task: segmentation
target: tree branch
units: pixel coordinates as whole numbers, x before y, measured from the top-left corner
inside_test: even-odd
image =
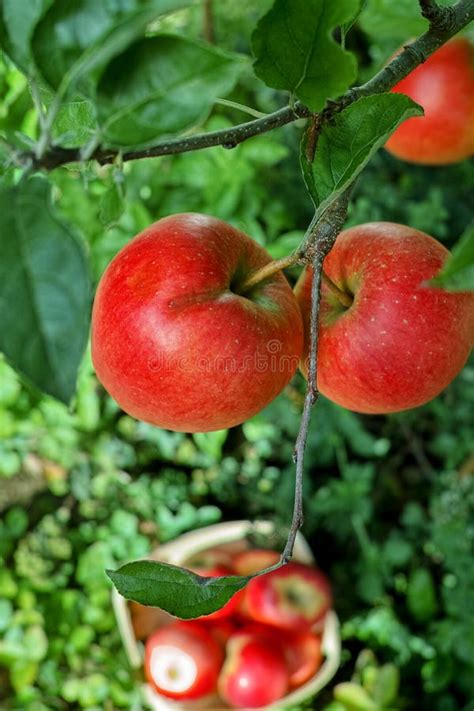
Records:
[[[321,119],[318,123],[319,129],[334,115],[361,97],[388,91],[424,61],[435,51],[474,19],[474,0],[460,0],[452,7],[447,8],[439,6],[432,0],[419,0],[422,13],[431,23],[428,31],[411,43],[365,84],[350,89],[335,101],[330,101],[321,114]],[[163,141],[150,148],[127,151],[121,156],[124,161],[134,160],[187,152],[218,145],[229,149],[252,137],[285,125],[301,118],[307,118],[313,114],[298,101],[294,107],[287,106],[267,116],[226,129]],[[65,164],[82,160],[82,150],[53,147],[38,159],[31,153],[18,154],[19,162],[32,161],[34,167],[50,170]],[[99,148],[89,157],[103,164],[112,163],[120,153],[118,150]]]
[[[307,386],[299,429],[294,452],[294,459],[296,467],[295,494],[292,520],[287,542],[281,557],[281,562],[286,563],[291,559],[297,534],[303,523],[303,488],[304,458],[311,417],[312,408],[318,398],[319,393],[317,387],[317,361],[319,334],[318,329],[320,305],[320,298],[324,259],[331,249],[345,222],[349,201],[353,186],[350,186],[323,214],[317,222],[312,222],[309,227],[303,243],[306,247],[306,257],[310,259],[313,272],[311,291],[310,332],[310,350]]]

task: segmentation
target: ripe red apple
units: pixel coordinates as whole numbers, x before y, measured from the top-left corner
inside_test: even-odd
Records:
[[[223,650],[211,633],[198,623],[178,621],[158,630],[147,639],[145,650],[145,674],[148,681],[157,692],[170,698],[179,699],[197,699],[214,691],[223,660]]]
[[[239,709],[258,708],[273,703],[284,696],[288,687],[288,673],[284,654],[280,646],[274,644],[272,640],[258,634],[246,633],[244,631],[238,632],[229,639],[226,650],[226,659],[219,678],[218,685],[219,693],[223,700],[232,706]]]
[[[289,687],[294,688],[302,685],[314,675],[321,665],[322,657],[320,636],[309,630],[296,631],[279,628],[258,622],[250,621],[234,634],[233,641],[242,636],[265,639],[270,645],[283,651],[289,676]]]
[[[291,562],[286,565],[274,571],[252,579],[247,585],[245,598],[247,614],[254,620],[285,629],[307,631],[309,627],[322,619],[330,607],[332,600],[329,582],[322,572],[314,568],[298,562]]]
[[[425,116],[408,119],[394,132],[386,144],[386,149],[401,159],[415,163],[438,165],[454,163],[469,157],[474,151],[474,47],[466,37],[460,37],[446,43],[393,88],[393,92],[407,94],[424,108]]]
[[[225,605],[220,609],[196,619],[205,620],[218,620],[228,617],[234,613],[238,608],[244,593],[244,590],[236,592]],[[193,566],[189,569],[193,572],[203,577],[209,577],[213,578],[218,577],[233,575],[233,573],[230,569],[223,565],[216,565],[210,568],[204,568]]]
[[[99,380],[125,411],[137,418],[158,426],[178,431],[201,432],[222,429],[241,423],[261,410],[277,396],[293,376],[302,350],[303,331],[300,311],[286,278],[280,272],[243,292],[242,286],[249,275],[271,261],[270,255],[245,234],[220,220],[200,214],[181,214],[165,218],[147,228],[122,249],[109,265],[98,286],[92,317],[92,357]]]
[[[320,637],[308,631],[296,632],[280,630],[279,633],[281,635],[280,642],[284,651],[289,673],[289,685],[293,688],[300,686],[308,681],[317,671],[321,665],[322,657]]]
[[[381,222],[361,225],[342,232],[324,262],[324,271],[337,287],[353,298],[352,306],[346,308],[323,284],[318,352],[318,389],[328,398],[348,409],[363,413],[379,414],[404,410],[424,404],[440,393],[457,375],[466,361],[474,339],[474,293],[451,293],[425,283],[437,274],[449,254],[447,249],[430,236],[409,227],[392,223]],[[297,284],[296,291],[306,325],[306,341],[302,371],[307,376],[309,345],[309,324],[311,272],[305,271]]]
[[[247,576],[262,570],[275,564],[280,560],[280,553],[272,550],[264,549],[250,549],[235,554],[232,560],[232,567],[236,575]]]

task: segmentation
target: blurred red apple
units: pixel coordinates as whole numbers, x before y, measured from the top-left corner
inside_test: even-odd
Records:
[[[232,567],[236,575],[247,576],[271,566],[277,563],[280,560],[281,554],[275,551],[266,549],[251,549],[237,553],[232,560]]]
[[[145,674],[148,681],[158,693],[174,699],[197,699],[214,691],[222,664],[224,655],[222,649],[211,633],[198,623],[179,621],[157,630],[147,641],[145,649]]]
[[[288,687],[288,674],[285,656],[280,646],[274,644],[270,639],[258,634],[247,633],[243,630],[230,637],[226,650],[226,659],[220,675],[218,685],[219,693],[223,700],[235,708],[241,709],[258,708],[273,703],[284,696]]]
[[[330,607],[332,599],[329,582],[322,572],[312,567],[296,562],[291,562],[286,565],[274,571],[252,579],[247,585],[245,599],[247,612],[255,620],[278,627],[293,630],[306,630],[324,616]]]
[[[458,37],[443,45],[395,86],[393,92],[406,94],[423,107],[424,116],[407,119],[391,136],[385,146],[388,151],[400,158],[413,163],[440,165],[454,163],[473,155],[474,148],[474,47],[467,37]]]

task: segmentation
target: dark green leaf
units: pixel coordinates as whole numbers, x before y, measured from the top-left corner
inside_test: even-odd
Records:
[[[333,98],[344,92],[356,77],[356,61],[354,56],[338,45],[332,36],[334,28],[351,19],[358,10],[358,0],[340,0],[336,2],[329,0],[276,0],[272,8],[260,21],[253,35],[253,52],[256,59],[254,67],[256,74],[270,87],[289,91],[314,111],[319,111],[325,105],[327,98]]]
[[[49,184],[44,179],[34,178],[14,187],[1,187],[0,192],[0,293],[0,347],[12,364],[41,390],[67,403],[74,393],[77,370],[87,340],[90,297],[90,286],[87,262],[82,246],[65,223],[60,221],[51,206]]]
[[[112,62],[101,78],[97,91],[97,109],[104,136],[107,143],[120,146],[132,146],[146,143],[161,135],[179,132],[198,123],[207,117],[217,97],[225,95],[233,87],[241,68],[241,63],[236,57],[210,46],[173,35],[162,35],[156,37],[140,40]]]
[[[33,50],[35,61],[43,76],[50,86],[57,89],[60,85],[65,88],[87,75],[88,81],[87,91],[90,92],[99,72],[114,57],[129,46],[136,38],[142,35],[148,24],[161,14],[171,12],[188,4],[190,0],[129,0],[125,3],[121,0],[109,0],[106,4],[95,0],[61,0],[52,7],[37,27],[33,37]]]
[[[444,265],[441,271],[430,283],[454,291],[459,291],[474,290],[474,226],[471,226],[464,234],[452,250],[452,253]]]
[[[402,94],[387,93],[361,98],[336,115],[333,120],[325,125],[318,139],[314,162],[310,163],[306,155],[306,135],[302,143],[301,161],[305,181],[316,207],[320,213],[351,184],[373,155],[386,141],[393,132],[406,118],[422,115],[422,109],[409,98]]]
[[[418,568],[413,571],[408,581],[407,598],[407,606],[412,615],[418,620],[425,622],[431,619],[436,614],[438,607],[437,603],[433,578],[429,570],[425,568]]]
[[[0,26],[2,37],[2,44],[6,52],[15,63],[26,72],[31,62],[31,53],[30,42],[35,26],[51,5],[54,0],[3,0],[0,10],[1,11]]]
[[[228,576],[216,578],[203,577],[183,568],[161,562],[149,561],[136,561],[125,565],[116,571],[106,571],[108,575],[121,595],[128,599],[147,605],[159,607],[173,615],[186,620],[209,614],[221,608],[232,596],[246,585],[248,578],[239,576]]]

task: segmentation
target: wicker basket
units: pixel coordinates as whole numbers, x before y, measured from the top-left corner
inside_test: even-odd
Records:
[[[270,536],[273,532],[273,524],[269,522],[251,522],[244,520],[217,524],[187,533],[157,548],[150,557],[154,559],[180,566],[185,565],[189,559],[207,550],[217,548],[223,552],[234,553],[248,548],[247,536],[251,532]],[[340,662],[340,636],[338,619],[334,611],[330,611],[325,618],[322,630],[322,648],[324,656],[323,663],[315,675],[303,685],[294,690],[274,704],[264,707],[268,711],[276,711],[302,702],[313,696],[326,686],[337,670]],[[125,599],[114,590],[112,594],[113,605],[124,646],[131,666],[137,669],[143,666],[143,645],[135,636],[130,609]],[[192,702],[181,702],[169,700],[155,692],[149,685],[145,684],[145,695],[150,707],[156,711],[209,710],[216,711],[229,708],[216,696]],[[301,534],[297,535],[294,551],[294,559],[307,564],[314,564],[314,559],[307,543]],[[157,612],[154,626],[158,627],[173,619],[165,613]]]

